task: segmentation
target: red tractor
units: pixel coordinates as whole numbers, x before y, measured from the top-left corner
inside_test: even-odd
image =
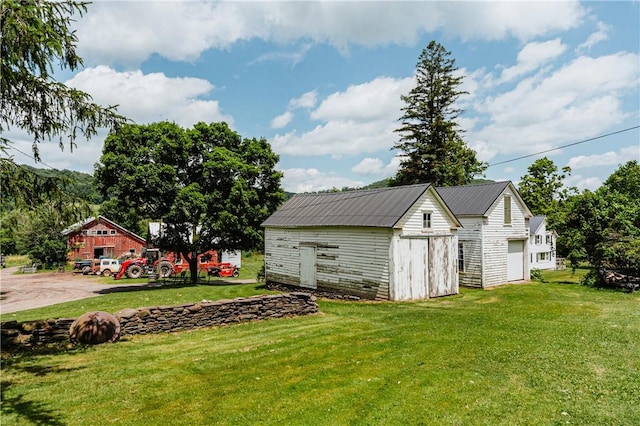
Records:
[[[144,274],[152,274],[157,271],[160,278],[169,278],[174,272],[174,265],[168,260],[160,257],[160,253],[158,249],[143,249],[143,257],[128,259],[122,263],[118,272],[113,278],[117,280],[125,276],[128,278],[139,278]]]

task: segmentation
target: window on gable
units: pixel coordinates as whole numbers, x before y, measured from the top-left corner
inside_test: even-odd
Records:
[[[464,243],[460,242],[458,244],[458,266],[459,272],[464,272],[465,270],[465,264],[464,247]]]
[[[552,244],[552,235],[548,234],[547,236],[546,234],[546,244]]]
[[[540,245],[538,244],[542,244],[542,236],[540,235],[535,235],[535,244]]]
[[[432,212],[430,211],[426,211],[422,212],[422,226],[423,230],[430,230],[432,226]]]
[[[504,199],[504,224],[506,225],[510,225],[511,223],[512,218],[511,211],[511,196],[505,194]]]
[[[116,231],[115,230],[111,230],[110,233],[111,235],[115,235],[116,233]]]

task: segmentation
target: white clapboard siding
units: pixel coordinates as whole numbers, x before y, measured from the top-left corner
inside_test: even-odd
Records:
[[[432,226],[428,233],[437,234],[448,234],[451,232],[452,222],[441,203],[435,201],[431,192],[425,192],[421,198],[415,203],[399,222],[399,226],[402,228],[403,234],[410,234],[408,235],[427,233],[423,228],[423,212],[432,212]]]
[[[482,286],[486,288],[502,284],[508,282],[508,240],[528,240],[528,222],[524,216],[525,212],[522,205],[517,202],[517,198],[507,190],[494,204],[490,210],[483,231],[482,241],[483,251],[483,268],[484,274]],[[505,225],[504,220],[504,194],[511,195],[511,224]],[[528,257],[527,244],[523,244],[523,258],[524,270],[523,279],[529,279]]]
[[[374,299],[389,299],[389,251],[392,229],[379,228],[335,227],[305,228],[288,229],[266,227],[265,236],[267,250],[265,254],[266,279],[293,285],[300,285],[300,245],[314,246],[316,250],[316,285],[318,289],[333,290],[343,290],[362,297]]]

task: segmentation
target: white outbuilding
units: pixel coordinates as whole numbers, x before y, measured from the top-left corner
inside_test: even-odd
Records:
[[[458,232],[458,257],[460,285],[465,286],[486,288],[517,281],[525,281],[530,279],[529,250],[529,220],[533,216],[513,184],[508,181],[448,187],[438,187],[437,191],[463,225],[462,229]]]
[[[265,279],[269,281],[305,288],[354,295],[366,299],[389,300],[418,300],[458,293],[458,246],[457,231],[461,224],[431,184],[421,184],[398,187],[329,193],[297,194],[289,200],[262,224],[265,229]]]

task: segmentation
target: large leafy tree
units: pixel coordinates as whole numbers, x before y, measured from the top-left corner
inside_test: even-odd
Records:
[[[573,187],[567,189],[564,185],[565,178],[569,176],[571,172],[570,167],[566,166],[559,170],[552,160],[545,157],[533,162],[528,168],[528,173],[521,177],[518,189],[523,199],[533,214],[547,216],[551,228],[553,228],[557,222],[561,204],[565,202],[570,195],[575,194],[577,190]]]
[[[640,193],[640,166],[637,161],[630,161],[617,169],[596,192],[586,191],[569,199],[559,226],[559,234],[568,250],[568,257],[575,265],[579,262],[588,262],[597,269],[601,268],[619,270],[636,277],[640,277],[640,204],[638,200]]]
[[[138,232],[141,218],[160,220],[165,224],[159,242],[160,247],[183,255],[189,261],[192,280],[197,280],[197,256],[209,250],[241,250],[259,248],[264,240],[260,225],[283,201],[284,194],[280,186],[282,174],[274,169],[279,159],[265,139],[243,138],[224,123],[198,123],[191,129],[186,130],[173,123],[162,122],[146,125],[126,125],[107,137],[100,162],[96,165],[95,176],[102,194],[111,198],[108,204],[111,218]]]
[[[55,69],[77,70],[83,66],[83,59],[76,53],[77,36],[70,26],[75,15],[82,16],[86,11],[88,3],[69,0],[54,1],[34,0],[1,0],[0,5],[1,33],[0,44],[0,110],[0,174],[4,196],[15,196],[17,200],[28,199],[28,205],[37,205],[62,191],[57,185],[57,180],[51,177],[36,179],[28,171],[15,165],[12,158],[7,155],[7,149],[13,142],[7,138],[6,132],[14,128],[22,130],[33,138],[33,152],[35,160],[40,162],[39,143],[53,139],[58,139],[60,147],[68,146],[72,151],[78,137],[89,138],[96,135],[99,127],[114,128],[125,122],[125,118],[117,113],[114,106],[103,107],[93,102],[89,94],[67,86],[54,78]],[[47,186],[47,191],[42,190],[41,185]]]
[[[402,109],[401,126],[396,130],[400,135],[400,141],[393,147],[403,152],[403,156],[399,170],[391,185],[402,185],[428,182],[438,186],[446,186],[466,184],[486,169],[486,165],[477,160],[475,152],[466,145],[462,137],[462,131],[456,121],[462,111],[456,106],[456,102],[461,95],[466,93],[459,88],[464,77],[456,75],[457,68],[450,52],[437,42],[431,41],[421,54],[416,67],[416,85],[408,94],[401,97],[405,105]]]

